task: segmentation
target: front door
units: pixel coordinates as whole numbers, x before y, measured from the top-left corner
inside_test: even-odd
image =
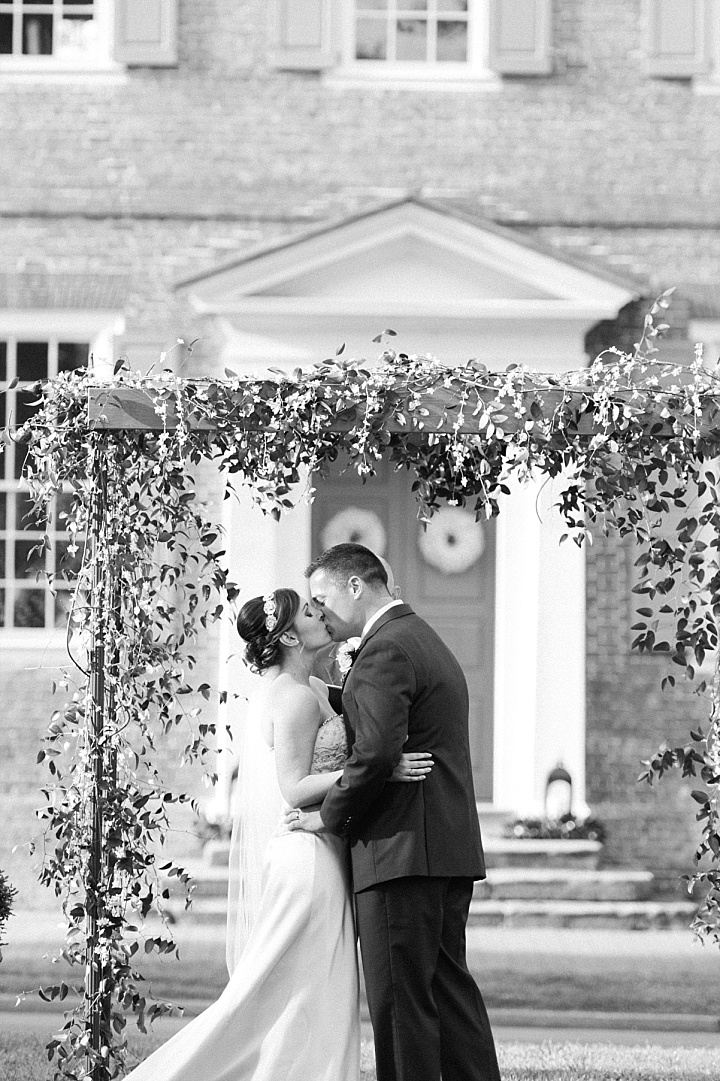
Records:
[[[463,668],[470,692],[470,736],[476,798],[483,801],[493,800],[493,685],[495,534],[494,521],[482,523],[482,544],[476,543],[465,560],[454,558],[452,533],[430,551],[421,549],[421,527],[417,519],[417,505],[411,489],[411,476],[408,472],[395,473],[388,462],[381,462],[376,476],[363,484],[353,470],[339,471],[327,480],[316,481],[317,491],[312,509],[312,536],[313,558],[331,544],[353,539],[365,544],[389,561],[403,600],[431,624],[453,652]],[[464,569],[457,569],[471,559],[472,563]]]

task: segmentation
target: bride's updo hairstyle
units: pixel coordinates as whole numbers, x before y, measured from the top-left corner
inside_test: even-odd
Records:
[[[280,638],[294,623],[301,605],[301,598],[294,589],[280,588],[264,596],[252,598],[244,604],[237,618],[237,626],[238,634],[246,644],[244,655],[245,661],[253,672],[261,674],[268,669],[279,664],[282,659],[282,646]]]

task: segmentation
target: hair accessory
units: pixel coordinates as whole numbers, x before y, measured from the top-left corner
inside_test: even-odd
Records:
[[[263,596],[263,608],[265,615],[265,624],[268,632],[272,632],[277,624],[277,612],[274,591]]]

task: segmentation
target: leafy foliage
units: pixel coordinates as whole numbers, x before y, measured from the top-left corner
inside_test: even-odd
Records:
[[[5,926],[12,913],[13,907],[13,901],[17,892],[8,880],[6,876],[0,870],[0,935],[2,935]],[[0,961],[2,956],[0,952]],[[0,942],[1,947],[3,942]]]
[[[169,370],[147,379],[118,364],[114,378],[98,388],[88,373],[67,373],[41,386],[42,405],[17,436],[29,444],[27,476],[41,517],[49,497],[68,487],[74,496],[66,527],[85,551],[71,624],[73,649],[88,627],[96,672],[104,672],[104,685],[89,679],[88,648],[81,649],[84,676],[65,708],[54,715],[40,755],[52,775],[45,789],[47,850],[42,878],[62,898],[69,924],[67,959],[92,973],[89,1010],[68,1014],[64,1031],[49,1047],[63,1077],[114,1077],[126,1061],[125,1012],[135,1011],[140,1025],[171,1007],[146,1001],[137,967],[143,919],[163,903],[155,859],[173,801],[188,799],[166,790],[154,761],[157,739],[182,725],[189,733],[184,755],[211,770],[213,725],[200,723],[200,700],[211,696],[208,685],[194,686],[194,641],[208,623],[220,619],[238,594],[223,566],[220,533],[196,499],[192,469],[208,459],[249,490],[264,511],[278,517],[299,498],[312,498],[308,477],[323,476],[342,454],[361,477],[370,476],[382,456],[413,473],[420,517],[427,521],[443,499],[458,506],[471,503],[478,518],[495,516],[514,485],[535,477],[555,478],[566,532],[560,541],[591,542],[593,529],[636,538],[641,572],[636,649],[669,654],[681,674],[693,680],[717,649],[717,617],[720,610],[720,380],[697,357],[687,368],[662,362],[655,343],[666,326],[653,321],[669,304],[669,292],[654,303],[632,356],[608,349],[587,369],[554,377],[516,365],[493,373],[477,360],[451,369],[432,359],[385,350],[378,367],[337,357],[291,375],[277,370],[256,378],[184,380]],[[690,753],[664,750],[647,766],[647,780],[669,768],[700,769],[706,785],[699,813],[702,835],[696,858],[718,859],[718,709],[714,708],[709,736],[699,735]],[[716,869],[696,873],[712,887],[697,929],[717,934],[720,906]],[[173,938],[166,934],[147,937],[145,951],[174,952]],[[42,993],[63,999],[68,985],[61,984]],[[666,616],[675,620],[667,638],[659,632]],[[102,833],[102,859],[98,861],[98,830]],[[182,868],[167,867],[183,880]]]

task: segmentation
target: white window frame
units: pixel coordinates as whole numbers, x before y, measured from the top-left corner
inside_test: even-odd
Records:
[[[456,89],[479,87],[487,89],[500,89],[501,79],[489,66],[489,0],[468,0],[467,20],[468,30],[468,61],[462,62],[376,60],[358,60],[355,56],[355,24],[357,7],[362,7],[362,0],[343,0],[340,27],[340,43],[341,63],[324,75],[326,83],[391,85],[422,89],[426,87],[435,89],[442,87]]]
[[[0,340],[8,343],[8,354],[6,379],[0,386],[4,392],[14,373],[14,360],[17,341],[35,341],[48,342],[48,374],[52,376],[57,373],[58,346],[61,341],[89,342],[91,367],[101,378],[112,371],[113,339],[124,332],[124,321],[116,312],[20,311],[0,311]],[[0,626],[0,649],[27,648],[66,650],[66,627],[56,626],[50,618],[55,602],[46,579],[42,577],[36,582],[28,580],[28,588],[45,590],[45,626],[32,628]],[[28,490],[19,479],[5,476],[7,468],[5,462],[9,447],[0,458],[0,493],[15,493]],[[60,541],[70,539],[58,521],[51,524],[51,536]],[[4,531],[21,535],[26,531],[13,529],[13,522],[6,516]],[[40,539],[44,531],[41,527],[38,531],[27,531],[30,535],[25,539]],[[0,566],[0,579],[6,583],[6,566]],[[14,461],[14,454],[10,448],[10,459]],[[0,589],[8,590],[4,583]],[[9,557],[6,547],[6,562]]]
[[[50,55],[33,56],[18,54],[0,54],[0,78],[17,76],[23,78],[34,75],[43,76],[89,76],[121,74],[126,70],[112,59],[114,24],[114,0],[93,0],[93,16],[97,29],[97,50],[95,56],[66,58]],[[55,26],[62,13],[62,0],[48,0],[37,8],[37,14],[48,13],[54,8]],[[23,10],[23,0],[2,0],[3,7],[11,2],[18,13],[14,21],[16,35],[21,33],[19,17]]]

